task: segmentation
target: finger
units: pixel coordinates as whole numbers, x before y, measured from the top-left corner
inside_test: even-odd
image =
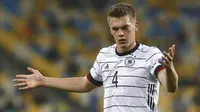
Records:
[[[169,47],[168,52],[170,56],[174,55],[172,53],[172,47]]]
[[[27,86],[27,84],[25,83],[21,83],[13,85],[16,87]]]
[[[36,70],[30,67],[27,67],[27,70],[30,72],[35,73]]]
[[[166,59],[170,62],[174,59],[168,54],[170,53],[163,52],[164,56],[168,58]]]
[[[169,53],[172,58],[174,55],[172,48],[170,50],[169,48]]]
[[[27,86],[23,87],[20,87],[19,90],[23,90],[28,89],[30,88]]]
[[[172,46],[172,52],[174,58],[175,52],[175,47],[176,47],[174,43]]]
[[[16,78],[21,78],[26,79],[27,77],[27,75],[16,75]]]
[[[17,82],[26,82],[26,79],[15,79],[12,81]]]
[[[164,61],[164,63],[169,64],[171,62],[166,58],[168,57],[162,56],[162,58]]]

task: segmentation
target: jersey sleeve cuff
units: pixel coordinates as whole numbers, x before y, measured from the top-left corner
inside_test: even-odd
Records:
[[[158,73],[164,69],[165,68],[161,65],[160,65],[156,67],[155,71],[155,75],[157,78]]]
[[[90,71],[86,76],[88,81],[90,81],[88,82],[96,86],[100,86],[99,87],[103,85],[103,82],[98,81],[93,78],[90,73]]]

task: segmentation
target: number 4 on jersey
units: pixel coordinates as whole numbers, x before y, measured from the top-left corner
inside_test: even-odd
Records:
[[[118,84],[117,77],[118,71],[116,71],[113,77],[112,81],[113,85],[114,83],[117,88],[117,82]]]

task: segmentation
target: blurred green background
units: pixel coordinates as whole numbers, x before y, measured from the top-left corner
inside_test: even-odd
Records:
[[[29,66],[39,70],[43,75],[53,77],[64,77],[85,76],[88,72],[101,48],[114,44],[113,38],[110,34],[106,19],[108,8],[115,3],[124,2],[132,4],[136,10],[140,26],[136,39],[138,42],[149,45],[158,46],[161,51],[165,50],[173,44],[176,44],[176,49],[175,66],[179,75],[179,88],[177,92],[173,94],[169,94],[161,87],[158,107],[160,112],[200,112],[200,22],[200,0],[0,0],[0,112],[102,112],[103,108],[103,88],[98,88],[89,93],[77,94],[51,88],[44,88],[42,87],[30,90],[20,91],[13,87],[12,81],[16,74],[29,74],[25,68]]]

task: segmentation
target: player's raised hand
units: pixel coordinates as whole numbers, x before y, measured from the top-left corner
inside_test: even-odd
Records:
[[[19,90],[23,90],[33,88],[35,88],[41,85],[41,84],[44,79],[44,77],[39,71],[29,67],[27,68],[28,70],[29,71],[33,74],[27,75],[20,74],[16,75],[16,79],[12,80],[15,82],[17,83],[15,84],[14,85],[14,86],[19,88]]]
[[[173,65],[173,61],[175,54],[175,45],[171,45],[173,46],[169,47],[168,52],[165,51],[163,52],[164,56],[162,56],[162,58],[158,61],[166,68],[170,68],[175,67]]]

